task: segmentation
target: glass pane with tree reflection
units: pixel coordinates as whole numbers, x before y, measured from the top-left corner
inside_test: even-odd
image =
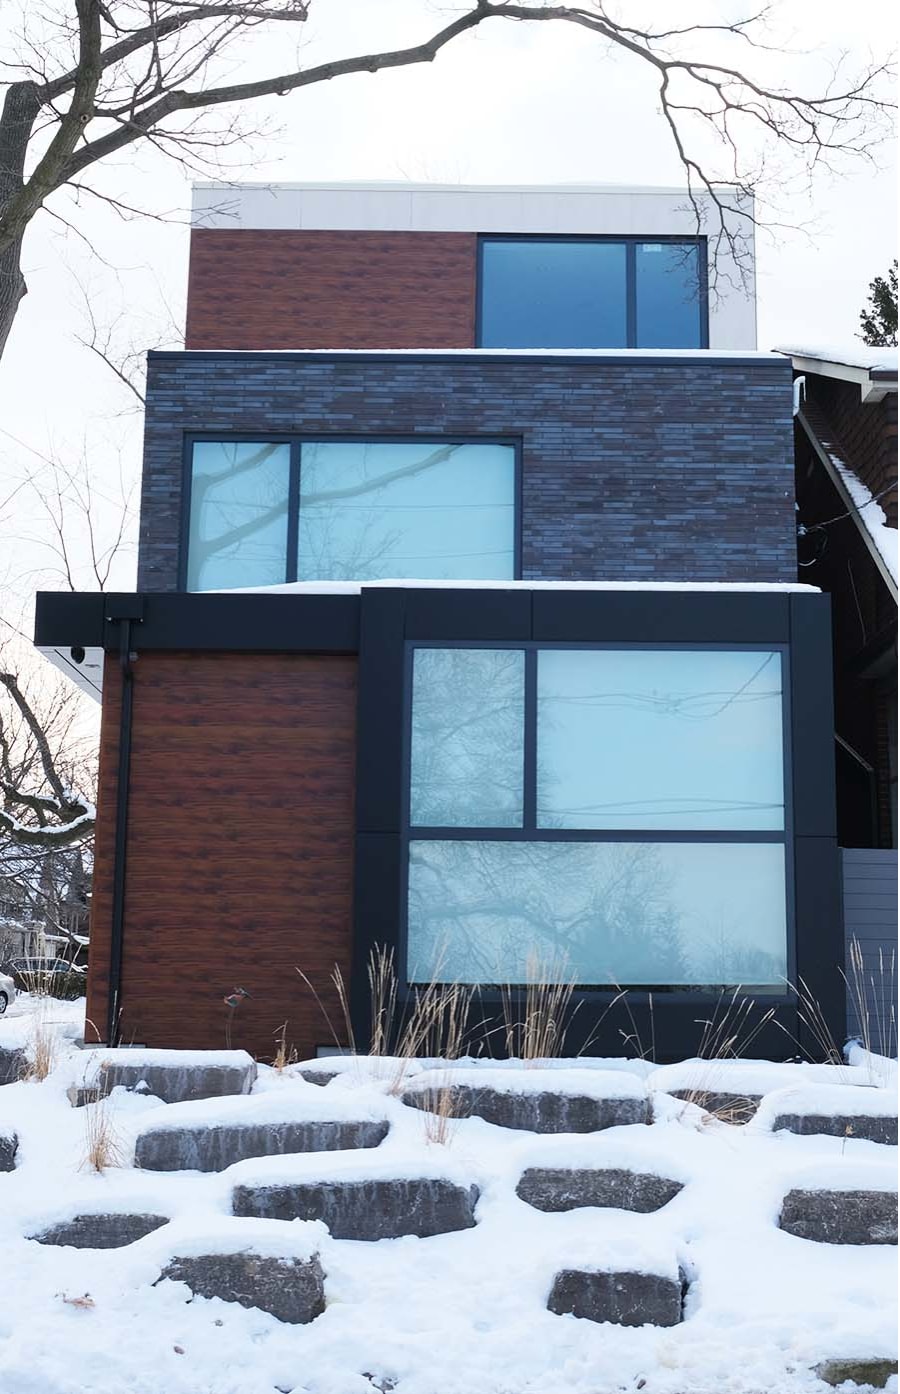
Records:
[[[195,442],[193,447],[187,588],[190,592],[284,583],[286,576],[290,447],[286,444],[236,442]]]
[[[405,579],[509,579],[515,575],[515,452],[512,446],[493,443],[453,443],[427,440],[412,442],[305,442],[302,447],[297,578],[332,580]]]
[[[410,820],[414,826],[514,827],[522,825],[524,748],[524,653],[520,650],[418,648],[414,654],[411,750],[411,787]]]
[[[421,840],[411,842],[409,857],[407,974],[410,982],[524,983],[534,962],[556,965],[561,975],[591,986],[628,985],[683,987],[751,986],[782,991],[787,970],[784,850],[781,844]]]

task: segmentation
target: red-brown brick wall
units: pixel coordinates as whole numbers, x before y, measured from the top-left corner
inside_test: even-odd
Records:
[[[879,402],[862,403],[859,385],[821,377],[807,377],[807,393],[826,415],[837,440],[843,448],[847,462],[875,495],[882,494],[880,501],[891,526],[897,527],[897,455],[898,443],[897,420],[897,393],[889,393]]]
[[[341,1011],[330,977],[337,964],[349,978],[354,824],[356,658],[343,656],[166,653],[140,655],[134,666],[134,711],[128,830],[120,1038],[154,1047],[221,1048],[225,1043],[225,995],[240,986],[251,994],[233,1018],[233,1045],[271,1059],[277,1031],[287,1022],[287,1039],[303,1056],[334,1040],[312,995],[295,969],[306,972],[340,1032]],[[119,686],[116,662],[108,659],[101,740],[100,809],[93,902],[88,1015],[105,1039],[112,891]]]
[[[475,343],[476,235],[465,233],[194,229],[191,236],[185,346],[189,349],[304,349],[467,348]]]

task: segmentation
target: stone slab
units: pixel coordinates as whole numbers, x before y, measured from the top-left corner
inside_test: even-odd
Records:
[[[18,1135],[12,1131],[1,1131],[0,1136],[0,1172],[9,1172],[15,1169],[15,1160],[18,1148]]]
[[[848,1114],[834,1116],[826,1115],[787,1113],[777,1115],[772,1122],[772,1131],[784,1130],[801,1135],[822,1135],[860,1139],[883,1144],[898,1145],[898,1122],[896,1117]]]
[[[220,1171],[241,1160],[265,1156],[377,1147],[389,1132],[389,1124],[384,1120],[301,1121],[289,1123],[148,1129],[138,1136],[135,1149],[135,1165],[141,1168],[160,1171],[195,1170],[206,1172]]]
[[[194,1295],[237,1303],[246,1308],[255,1308],[269,1313],[280,1321],[292,1324],[308,1324],[325,1310],[324,1275],[318,1255],[305,1260],[267,1256],[246,1252],[174,1258],[164,1269],[158,1281],[166,1279],[185,1283]]]
[[[555,1278],[547,1304],[550,1311],[560,1315],[568,1314],[597,1322],[606,1322],[627,1326],[674,1326],[682,1321],[683,1294],[681,1282],[655,1274],[628,1272],[598,1272],[579,1270],[563,1270]]]
[[[124,1050],[101,1059],[96,1084],[76,1092],[75,1105],[92,1102],[101,1094],[105,1094],[117,1087],[144,1092],[158,1097],[167,1103],[249,1094],[257,1077],[257,1065],[248,1057],[246,1063],[225,1064],[218,1062],[203,1062],[198,1052],[185,1052],[186,1060],[161,1063],[138,1059],[133,1063],[127,1059],[129,1052]]]
[[[426,1237],[475,1227],[474,1209],[479,1193],[477,1186],[461,1186],[442,1178],[399,1178],[359,1181],[321,1182],[300,1182],[277,1185],[238,1185],[233,1191],[233,1211],[235,1215],[287,1220],[323,1220],[334,1238],[372,1241],[409,1235]]]
[[[891,1376],[898,1374],[898,1364],[896,1360],[880,1359],[834,1359],[822,1362],[816,1366],[814,1372],[822,1381],[834,1387],[838,1387],[849,1380],[858,1385],[885,1388]]]
[[[469,1084],[454,1083],[440,1089],[408,1089],[402,1096],[403,1103],[428,1111],[447,1106],[454,1117],[476,1117],[505,1128],[543,1133],[587,1133],[617,1126],[650,1123],[652,1114],[650,1099],[629,1097],[604,1098],[547,1091],[522,1093],[510,1092]],[[441,1098],[440,1106],[435,1095]]]
[[[801,1238],[823,1243],[846,1245],[880,1245],[897,1243],[897,1196],[895,1192],[859,1190],[812,1190],[794,1189],[785,1194],[778,1226],[786,1232]]]
[[[41,1244],[91,1249],[112,1249],[124,1247],[169,1223],[168,1217],[150,1214],[131,1214],[97,1213],[76,1215],[70,1220],[59,1223],[31,1237]]]
[[[585,1207],[615,1208],[641,1213],[649,1213],[661,1209],[683,1189],[682,1183],[650,1173],[640,1173],[625,1169],[576,1169],[532,1168],[524,1171],[516,1188],[518,1197],[536,1209],[546,1212],[560,1212]]]
[[[763,1096],[719,1091],[682,1089],[671,1091],[672,1097],[693,1103],[704,1110],[736,1123],[746,1123],[754,1116]]]
[[[21,1078],[25,1071],[27,1064],[25,1050],[18,1048],[0,1047],[0,1085],[16,1082]]]

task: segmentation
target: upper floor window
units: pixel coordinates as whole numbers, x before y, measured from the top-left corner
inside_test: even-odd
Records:
[[[486,348],[700,348],[707,343],[706,298],[704,292],[705,260],[702,239],[667,239],[660,241],[602,238],[483,237],[481,244],[478,344]]]
[[[185,585],[191,591],[270,585],[295,580],[445,579],[513,579],[516,575],[516,447],[510,443],[417,438],[413,440],[301,439],[280,442],[196,440],[192,443]]]

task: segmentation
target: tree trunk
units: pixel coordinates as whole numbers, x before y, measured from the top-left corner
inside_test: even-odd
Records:
[[[26,155],[35,119],[41,107],[36,85],[30,82],[12,84],[8,89],[0,118],[0,229],[3,229],[3,217],[11,199],[22,191]],[[0,354],[1,358],[20,303],[26,292],[26,285],[20,266],[24,227],[12,236],[0,252]]]

